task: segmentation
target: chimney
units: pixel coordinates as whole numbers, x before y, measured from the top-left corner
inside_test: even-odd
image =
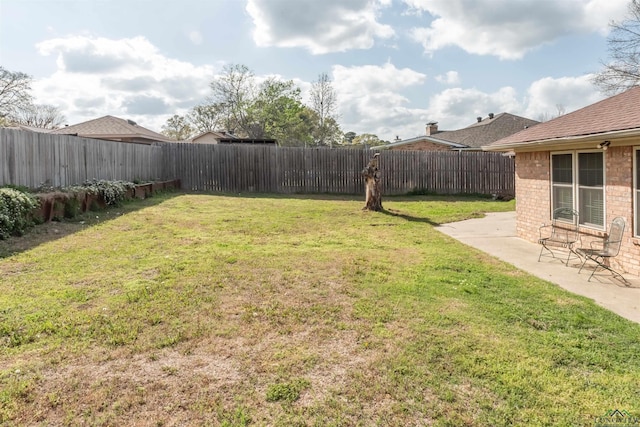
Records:
[[[438,128],[437,123],[439,122],[430,122],[426,124],[426,135],[429,136],[434,134],[438,132]]]
[[[478,116],[477,118],[477,122],[480,123],[482,121],[482,117]]]
[[[489,113],[488,115],[489,119],[493,119],[494,117],[494,113]]]

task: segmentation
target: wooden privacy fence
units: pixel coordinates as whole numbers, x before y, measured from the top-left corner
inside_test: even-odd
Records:
[[[0,128],[0,185],[12,184],[35,188],[45,183],[55,187],[63,187],[78,184],[90,179],[125,180],[129,181],[162,179],[162,147],[100,140],[63,135],[51,135],[42,133]]]
[[[374,153],[369,150],[296,148],[250,145],[163,143],[145,145],[39,133],[0,128],[0,185],[13,184],[36,188],[45,183],[55,187],[63,187],[81,183],[89,179],[140,181],[181,179],[183,189],[194,191],[233,192],[359,194],[364,191],[364,181],[360,173]],[[380,165],[383,194],[394,195],[405,194],[412,191],[445,194],[514,194],[515,171],[514,160],[499,153],[483,152],[464,152],[386,151],[380,153]]]
[[[364,181],[360,173],[374,153],[368,150],[292,148],[261,146],[186,144],[163,144],[165,175],[180,177],[184,189],[197,191],[286,193],[318,193],[355,194],[364,192]],[[515,171],[514,160],[499,153],[483,152],[470,152],[382,151],[380,157],[383,193],[391,195],[405,194],[412,191],[445,194],[514,194]]]

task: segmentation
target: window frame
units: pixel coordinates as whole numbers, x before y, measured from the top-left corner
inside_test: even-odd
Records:
[[[572,178],[571,182],[572,208],[581,213],[580,206],[580,189],[586,187],[580,185],[579,178],[579,158],[580,154],[593,153],[599,153],[602,157],[602,188],[601,186],[603,205],[602,220],[602,224],[586,223],[582,222],[582,215],[580,215],[579,226],[590,229],[601,231],[605,230],[606,224],[606,158],[604,150],[592,149],[587,149],[583,150],[574,150],[550,152],[550,172],[549,176],[550,190],[550,205],[552,213],[557,208],[567,206],[556,206],[556,201],[554,197],[554,191],[556,187],[570,187],[566,184],[554,184],[554,156],[571,154],[571,174]]]

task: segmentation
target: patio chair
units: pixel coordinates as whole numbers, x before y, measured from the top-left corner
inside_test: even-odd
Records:
[[[623,217],[616,217],[611,223],[609,232],[607,236],[603,241],[592,241],[589,248],[579,248],[578,252],[584,255],[585,258],[579,271],[580,272],[588,261],[593,261],[596,265],[588,280],[591,280],[598,268],[602,268],[611,272],[615,277],[619,277],[626,283],[628,282],[623,276],[612,268],[610,260],[618,255],[622,241],[626,222]]]
[[[551,224],[546,224],[540,227],[539,232],[540,233],[538,243],[542,246],[540,252],[538,262],[545,256],[556,258],[556,251],[561,250],[567,250],[567,255],[565,263],[568,267],[570,260],[573,254],[575,259],[581,259],[579,255],[575,252],[574,247],[580,240],[579,227],[579,212],[570,208],[558,208],[553,211]]]

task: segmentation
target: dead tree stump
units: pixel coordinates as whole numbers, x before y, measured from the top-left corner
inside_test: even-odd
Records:
[[[365,206],[362,210],[378,211],[382,211],[382,195],[380,183],[380,174],[378,164],[379,153],[376,153],[372,159],[369,162],[366,168],[362,170],[361,174],[365,178],[366,192]]]

